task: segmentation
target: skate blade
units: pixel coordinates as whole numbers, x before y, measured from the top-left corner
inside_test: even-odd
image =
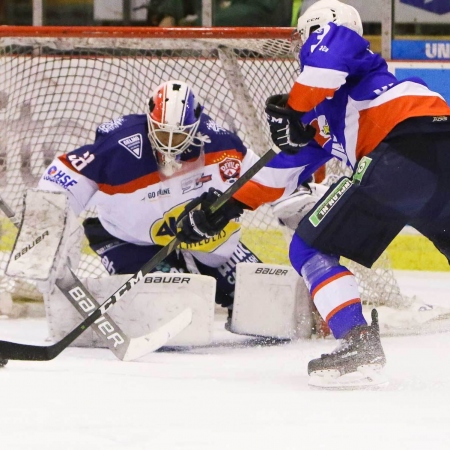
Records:
[[[315,388],[328,389],[340,389],[344,390],[359,389],[379,389],[387,386],[389,382],[387,378],[382,372],[382,365],[362,365],[364,366],[359,366],[356,372],[348,373],[341,376],[339,370],[333,370],[317,372],[310,375],[308,385]]]

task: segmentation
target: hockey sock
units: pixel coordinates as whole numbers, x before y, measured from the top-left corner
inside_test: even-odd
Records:
[[[345,267],[339,264],[338,258],[318,252],[305,244],[298,236],[294,235],[293,243],[291,245],[290,254],[291,262],[296,270],[301,274],[311,294],[313,300],[320,314],[330,328],[335,338],[340,339],[356,326],[367,325],[362,313],[362,309],[358,286],[354,275]]]

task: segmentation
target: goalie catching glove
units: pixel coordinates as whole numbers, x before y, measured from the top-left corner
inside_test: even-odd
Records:
[[[309,141],[314,138],[316,130],[310,125],[305,125],[301,122],[302,112],[295,111],[287,105],[289,94],[281,94],[269,97],[266,102],[266,106],[265,110],[270,129],[272,140],[277,147],[283,152],[290,154],[296,154],[303,147],[308,144]]]
[[[178,220],[177,226],[179,230],[176,237],[182,242],[190,244],[195,243],[214,236],[220,233],[231,220],[239,217],[243,213],[244,205],[232,198],[214,213],[209,213],[209,208],[214,202],[218,198],[222,195],[222,192],[210,187],[209,191],[204,193],[199,197],[188,203]]]

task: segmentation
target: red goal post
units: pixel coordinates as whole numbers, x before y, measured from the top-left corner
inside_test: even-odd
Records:
[[[291,28],[164,28],[130,27],[6,27],[0,27],[0,122],[2,129],[0,136],[0,193],[13,210],[19,212],[23,193],[26,188],[35,186],[43,171],[55,156],[94,141],[96,126],[121,115],[144,112],[145,101],[156,86],[167,79],[182,79],[191,84],[211,116],[222,126],[236,132],[247,146],[259,154],[266,152],[271,143],[264,112],[264,102],[268,96],[289,91],[299,71],[299,63],[291,51]],[[254,213],[246,214],[243,221],[244,242],[266,262],[288,264],[286,239],[267,206]],[[385,256],[375,271],[351,265],[364,289],[362,296],[368,301],[403,305],[404,301]],[[99,276],[105,273],[96,256],[84,251],[78,276]],[[8,250],[14,237],[13,227],[9,227],[6,220],[1,220],[3,234],[0,244],[0,272],[4,271]],[[23,286],[1,277],[0,288],[24,297]],[[333,163],[334,173],[343,171],[339,164]]]

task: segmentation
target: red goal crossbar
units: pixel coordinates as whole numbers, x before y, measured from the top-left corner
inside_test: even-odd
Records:
[[[100,26],[90,27],[40,26],[4,26],[0,28],[0,37],[71,37],[78,38],[82,37],[115,38],[161,38],[184,39],[204,38],[225,39],[239,39],[243,38],[252,39],[289,39],[292,33],[292,28],[260,27],[220,27],[204,28],[200,27],[192,28],[177,27],[173,28],[145,27],[110,27]]]

